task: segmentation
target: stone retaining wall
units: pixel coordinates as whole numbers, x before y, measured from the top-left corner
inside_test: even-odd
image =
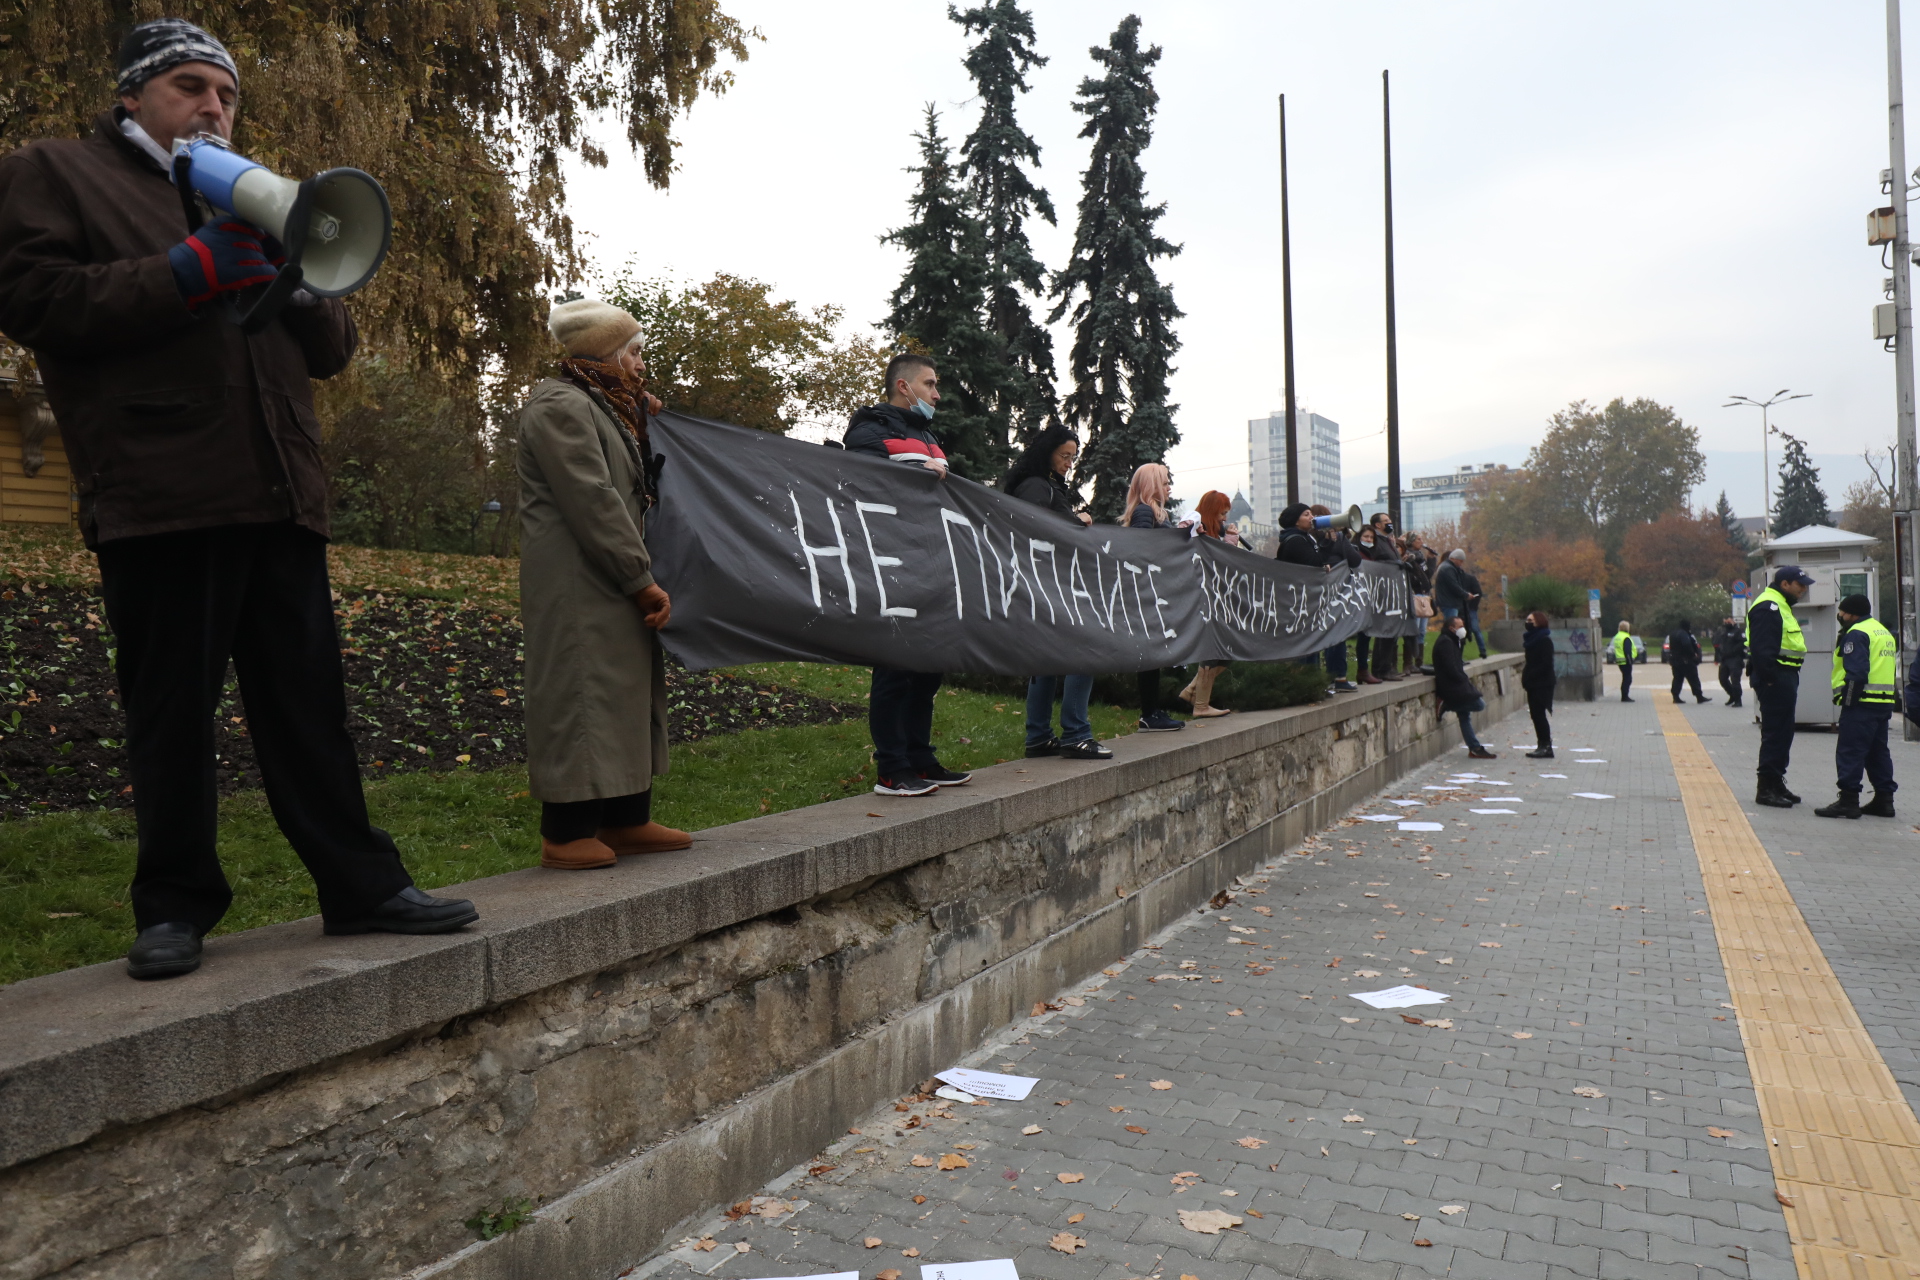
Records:
[[[736,1198],[826,1146],[851,1120],[961,1056],[1045,998],[1118,958],[1238,875],[1459,739],[1435,719],[1431,681],[1421,677],[1301,709],[1247,714],[1117,741],[1112,764],[1021,760],[982,771],[969,787],[917,801],[858,797],[702,832],[693,849],[589,874],[526,870],[450,889],[480,903],[482,924],[450,938],[323,938],[314,919],[211,940],[201,973],[164,984],[132,984],[116,962],[0,988],[0,1277],[363,1277],[409,1273],[480,1278],[613,1277],[645,1257],[686,1220]],[[1472,664],[1493,720],[1518,705],[1517,657]],[[463,1221],[519,1197],[541,1206],[525,1228],[481,1244]]]

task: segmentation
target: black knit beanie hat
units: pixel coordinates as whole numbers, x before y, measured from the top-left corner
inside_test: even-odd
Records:
[[[133,94],[155,76],[184,62],[199,61],[222,67],[238,82],[237,67],[230,53],[220,41],[199,27],[179,18],[163,18],[135,26],[122,43],[118,57],[117,95]]]

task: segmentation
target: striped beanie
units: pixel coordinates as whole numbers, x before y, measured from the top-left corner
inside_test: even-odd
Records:
[[[162,18],[135,26],[119,47],[116,95],[134,94],[153,77],[182,63],[192,61],[205,62],[225,69],[238,82],[237,67],[230,53],[220,41],[202,29],[180,18]]]

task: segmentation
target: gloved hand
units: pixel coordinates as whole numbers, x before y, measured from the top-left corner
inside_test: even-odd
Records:
[[[274,281],[285,253],[273,238],[260,229],[235,218],[207,224],[167,253],[177,287],[191,309],[219,296]]]

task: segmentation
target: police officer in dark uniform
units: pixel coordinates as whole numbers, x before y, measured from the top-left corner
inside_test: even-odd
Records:
[[[1813,810],[1817,816],[1857,819],[1864,814],[1892,818],[1895,814],[1892,797],[1896,789],[1887,739],[1891,715],[1898,703],[1898,643],[1892,634],[1871,615],[1871,602],[1866,596],[1854,593],[1840,602],[1837,614],[1844,628],[1836,644],[1831,677],[1835,704],[1841,707],[1836,750],[1838,797],[1833,804]],[[1864,807],[1860,803],[1863,772],[1874,788],[1873,800]]]
[[[1706,703],[1712,700],[1702,692],[1698,669],[1703,657],[1701,646],[1692,631],[1690,621],[1682,619],[1666,639],[1667,657],[1672,673],[1672,697],[1675,704],[1682,703],[1683,684],[1689,685],[1697,703]]]
[[[1745,642],[1743,630],[1733,617],[1727,617],[1716,635],[1714,642],[1719,682],[1728,699],[1727,706],[1741,707],[1743,690],[1741,682],[1742,669],[1745,659]]]
[[[1759,704],[1761,727],[1756,804],[1773,807],[1793,807],[1802,798],[1786,789],[1785,779],[1793,743],[1800,672],[1807,646],[1798,621],[1790,606],[1802,599],[1815,580],[1795,565],[1777,567],[1773,585],[1756,596],[1747,614],[1746,640],[1749,679]]]

